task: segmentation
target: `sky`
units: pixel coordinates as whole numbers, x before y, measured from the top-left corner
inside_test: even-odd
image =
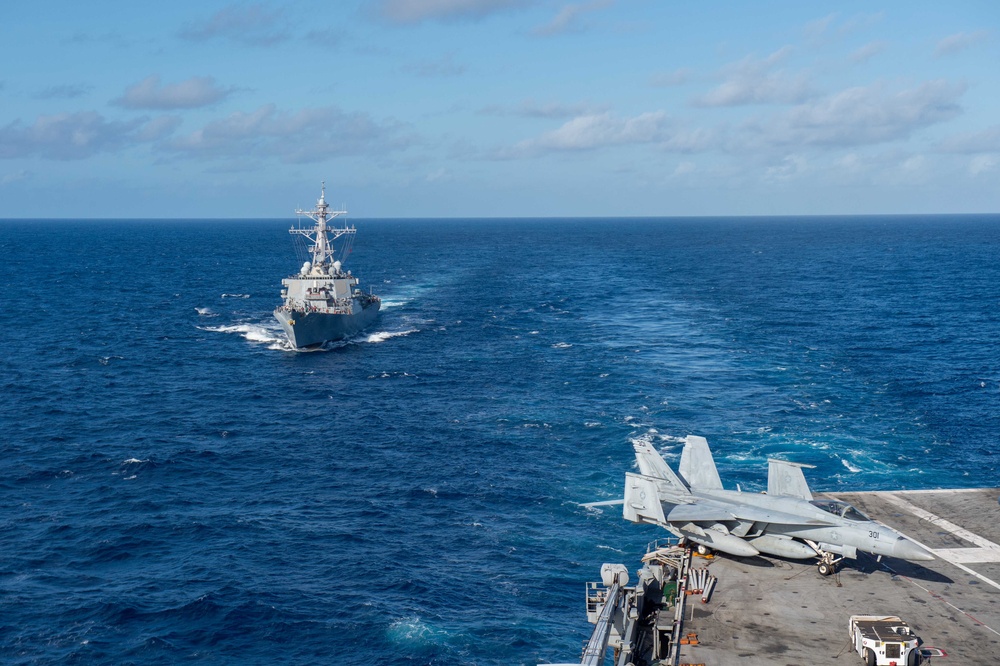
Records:
[[[358,217],[536,217],[1000,213],[1000,4],[994,0],[935,2],[669,2],[665,0],[297,0],[285,2],[51,0],[0,4],[0,218],[280,218],[314,203],[325,180],[328,199]]]

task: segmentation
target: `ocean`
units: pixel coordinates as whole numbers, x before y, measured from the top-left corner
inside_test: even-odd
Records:
[[[647,544],[665,532],[624,522],[618,508],[586,509],[580,503],[620,498],[635,439],[651,440],[673,464],[688,433],[708,437],[726,487],[763,491],[770,456],[816,465],[805,473],[814,491],[997,486],[1000,457],[1000,216],[523,220],[357,220],[357,243],[346,265],[384,299],[377,325],[353,339],[310,354],[289,351],[270,312],[279,302],[280,280],[300,267],[284,220],[164,221],[0,221],[3,285],[0,426],[0,661],[9,664],[533,664],[575,660],[591,629],[585,620],[584,587],[604,562],[622,562],[634,571]]]

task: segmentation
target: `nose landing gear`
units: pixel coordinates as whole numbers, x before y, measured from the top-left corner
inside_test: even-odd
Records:
[[[834,553],[820,548],[818,543],[807,540],[807,542],[816,552],[820,559],[817,565],[819,574],[825,577],[829,576],[837,572],[839,563],[845,558],[839,557]]]

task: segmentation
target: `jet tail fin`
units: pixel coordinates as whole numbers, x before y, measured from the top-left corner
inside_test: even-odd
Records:
[[[670,496],[677,497],[690,495],[690,490],[683,480],[674,473],[656,450],[651,443],[642,441],[632,443],[641,475],[655,479],[662,500],[669,501]]]
[[[719,490],[723,489],[720,477],[707,441],[704,437],[689,435],[682,453],[679,469],[681,475],[689,487],[695,490]]]
[[[816,466],[778,460],[770,458],[768,474],[768,495],[795,497],[811,501],[813,498],[801,468],[812,468]]]

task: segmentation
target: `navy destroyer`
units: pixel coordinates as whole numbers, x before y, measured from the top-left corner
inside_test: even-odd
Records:
[[[297,349],[318,347],[327,342],[339,340],[360,332],[375,321],[381,305],[380,297],[358,289],[359,279],[343,269],[341,259],[346,259],[351,250],[356,229],[352,226],[333,227],[327,223],[337,217],[346,215],[346,211],[332,211],[325,200],[325,185],[324,181],[320,197],[313,211],[295,210],[299,216],[306,216],[316,224],[311,227],[292,227],[288,233],[305,239],[310,260],[305,261],[298,273],[282,280],[282,304],[275,309],[274,315],[283,328],[292,347]],[[339,251],[335,249],[334,241],[341,239]]]

